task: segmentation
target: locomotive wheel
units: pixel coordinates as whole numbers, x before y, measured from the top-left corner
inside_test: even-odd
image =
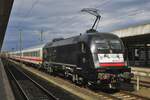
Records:
[[[131,83],[131,79],[124,79],[124,82],[127,83]]]
[[[79,77],[78,82],[79,85],[85,87],[87,87],[87,83],[89,82],[86,81],[88,80],[82,77]]]
[[[73,74],[72,77],[72,82],[76,84],[79,84],[79,78],[77,74]]]
[[[78,75],[77,74],[73,74],[72,78],[72,82],[78,85],[82,86],[86,85],[86,82],[84,82],[84,79]]]
[[[65,78],[69,78],[69,73],[70,72],[66,71],[65,71],[64,75],[65,73]]]
[[[79,79],[80,78],[79,75],[76,74],[76,84],[78,85],[82,84],[81,83]]]
[[[39,70],[43,67],[40,63],[38,66],[37,66],[38,71]]]
[[[72,77],[72,82],[75,83],[76,83],[76,74],[73,74]]]

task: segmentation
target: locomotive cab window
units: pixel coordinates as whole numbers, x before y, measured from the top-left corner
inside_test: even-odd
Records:
[[[98,49],[102,50],[109,49],[109,45],[108,45],[107,41],[103,40],[97,40],[95,41],[96,45],[97,49]]]
[[[120,50],[122,49],[121,44],[122,43],[118,40],[111,40],[109,41],[111,49],[115,49]]]

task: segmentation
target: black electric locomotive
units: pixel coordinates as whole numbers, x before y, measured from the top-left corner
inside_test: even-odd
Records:
[[[73,82],[86,84],[84,83],[93,84],[99,84],[108,86],[112,87],[112,85],[116,85],[117,84],[121,82],[119,81],[125,81],[130,80],[131,76],[131,70],[127,65],[127,59],[125,55],[124,56],[125,52],[124,46],[122,42],[117,36],[112,34],[106,33],[92,32],[94,33],[89,33],[82,35],[77,36],[48,43],[43,49],[43,53],[44,67],[48,69],[51,73],[61,73],[65,75],[67,77],[72,77]]]
[[[110,88],[114,87],[116,88],[121,81],[125,81],[130,82],[131,76],[132,78],[131,69],[128,67],[127,62],[127,55],[125,55],[125,49],[123,44],[120,38],[113,34],[109,33],[105,33],[99,32],[93,29],[96,24],[100,19],[100,15],[97,12],[97,10],[89,9],[84,9],[81,11],[87,12],[91,14],[96,16],[96,19],[93,26],[92,25],[92,29],[88,30],[85,34],[81,34],[77,36],[65,39],[62,38],[56,39],[51,42],[47,43],[45,47],[43,49],[43,64],[44,68],[48,70],[51,73],[56,74],[60,73],[64,75],[66,77],[71,77],[72,81],[76,83],[83,84],[95,85],[104,86],[109,86]]]

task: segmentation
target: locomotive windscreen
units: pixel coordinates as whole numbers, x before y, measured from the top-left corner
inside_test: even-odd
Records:
[[[95,68],[113,67],[117,66],[118,67],[116,68],[121,67],[125,66],[124,49],[124,46],[121,40],[122,39],[118,39],[120,38],[112,34],[102,34],[100,35],[96,35],[91,38],[91,44],[90,48],[92,53],[93,59],[95,66]]]
[[[107,41],[103,40],[95,40],[96,45],[97,49],[102,50],[109,49],[109,45],[108,45]]]
[[[105,36],[101,37],[96,36],[98,37],[92,37],[91,48],[92,52],[98,52],[109,53],[111,49],[112,53],[114,52],[115,53],[119,52],[117,53],[122,52],[123,52],[124,48],[122,41],[117,37],[112,37],[114,36],[110,37],[106,36],[108,37]]]
[[[122,49],[121,42],[118,40],[111,40],[109,41],[111,49],[115,49],[120,50]]]
[[[118,40],[95,40],[95,44],[98,50],[99,49],[100,50],[113,49],[121,50],[122,48],[121,42]]]

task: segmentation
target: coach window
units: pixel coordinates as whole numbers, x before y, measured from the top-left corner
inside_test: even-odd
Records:
[[[38,57],[38,53],[39,51],[36,52],[36,57]]]
[[[27,56],[27,53],[25,53],[25,56]]]
[[[36,57],[36,50],[34,53],[34,57]]]
[[[35,53],[35,57],[37,57],[37,50]]]
[[[27,51],[27,56],[29,56],[29,53]]]
[[[38,52],[36,50],[35,55],[37,58],[38,56],[37,52],[38,54]]]
[[[34,52],[32,52],[32,56],[34,57]]]
[[[35,57],[38,57],[38,52],[36,51],[35,53]]]
[[[28,51],[28,56],[30,56],[30,53]]]
[[[37,51],[35,51],[35,57],[37,57]]]
[[[33,56],[35,57],[36,56],[36,52],[35,51]]]
[[[36,50],[35,55],[35,57],[39,56],[37,54],[38,52]]]
[[[37,53],[37,56],[40,57],[40,49]]]
[[[33,52],[30,52],[30,56],[32,57],[33,56]]]
[[[34,57],[36,57],[36,50],[34,53]]]
[[[37,56],[40,57],[40,49],[37,53]]]

